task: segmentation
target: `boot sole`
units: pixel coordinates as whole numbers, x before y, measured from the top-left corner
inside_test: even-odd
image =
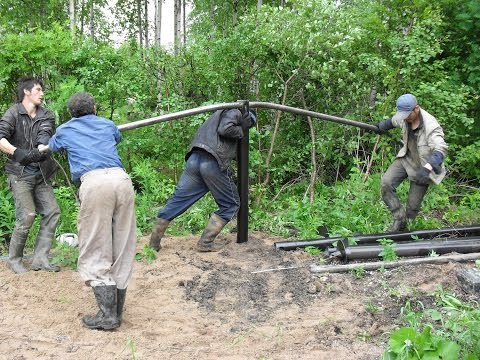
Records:
[[[49,272],[60,272],[60,268],[56,269],[57,268],[46,268],[41,266],[33,267],[32,265],[31,270],[35,271],[39,271],[41,270]]]
[[[114,324],[106,325],[102,325],[90,326],[86,324],[82,321],[83,326],[89,329],[96,330],[112,330],[117,328],[120,326],[120,322]]]

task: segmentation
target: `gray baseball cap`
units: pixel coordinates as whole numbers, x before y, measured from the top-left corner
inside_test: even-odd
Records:
[[[415,96],[411,94],[404,94],[399,97],[396,102],[397,111],[396,113],[392,118],[393,121],[402,121],[406,119],[414,109],[417,105],[417,101]]]

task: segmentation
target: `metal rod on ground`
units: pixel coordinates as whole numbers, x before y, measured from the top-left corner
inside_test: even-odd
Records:
[[[420,239],[430,239],[448,234],[453,234],[457,236],[476,235],[480,235],[480,224],[466,226],[445,228],[441,229],[407,231],[403,232],[383,233],[364,235],[355,235],[348,238],[355,240],[357,244],[375,243],[379,239],[386,238],[395,241],[413,241],[414,236]],[[298,248],[304,248],[308,246],[314,246],[324,250],[335,242],[339,240],[345,239],[345,237],[338,236],[329,238],[297,241],[285,241],[273,243],[276,250],[294,250]]]
[[[238,180],[238,187],[240,202],[240,207],[237,216],[237,243],[243,243],[248,241],[248,197],[249,193],[248,189],[249,157],[249,130],[247,129],[242,139],[238,143],[237,148]],[[249,101],[239,101],[243,107],[243,111],[248,113],[249,109]]]
[[[251,272],[253,274],[261,273],[278,271],[294,269],[304,268],[307,266],[305,265],[299,265],[301,266],[296,266],[284,267],[268,269],[255,271]]]
[[[362,268],[365,270],[376,270],[382,268],[389,269],[408,265],[427,264],[442,264],[450,262],[459,262],[472,261],[480,259],[480,253],[472,253],[468,254],[450,255],[445,255],[438,257],[432,257],[409,259],[405,259],[388,262],[378,261],[380,262],[359,263],[343,265],[327,265],[323,266],[315,265],[310,265],[310,271],[316,273],[335,273],[348,272],[358,268]]]
[[[433,251],[438,254],[443,254],[452,252],[465,253],[472,253],[480,251],[480,237],[467,237],[462,239],[454,238],[455,239],[434,240],[395,244],[394,249],[396,255],[401,257],[418,256],[424,256],[428,255]],[[343,240],[338,242],[337,247],[338,251],[331,253],[331,256],[338,257],[342,257],[344,261],[360,259],[378,258],[381,252],[384,251],[384,247],[379,245],[368,245],[347,247]]]

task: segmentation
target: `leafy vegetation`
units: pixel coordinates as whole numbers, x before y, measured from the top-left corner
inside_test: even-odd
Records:
[[[13,0],[4,0],[0,6],[0,112],[4,112],[15,100],[15,83],[21,75],[41,76],[46,86],[46,106],[56,113],[58,125],[69,119],[65,102],[75,91],[90,91],[97,100],[99,114],[120,124],[204,105],[245,99],[272,102],[352,119],[372,124],[393,114],[395,98],[406,91],[417,95],[421,106],[438,118],[444,129],[449,148],[447,159],[448,175],[442,184],[429,189],[420,214],[411,226],[413,230],[479,222],[480,104],[478,90],[480,82],[480,35],[479,4],[477,0],[401,1],[357,0],[351,1],[309,0],[264,1],[260,9],[254,0],[239,2],[201,1],[193,2],[189,31],[181,51],[174,52],[136,40],[137,18],[132,0],[119,1],[114,12],[119,24],[127,29],[127,40],[119,44],[112,39],[116,30],[102,14],[106,2],[95,0],[79,11],[77,29],[72,29],[65,2],[57,0],[33,1],[32,7],[41,11],[33,18],[30,7],[14,6]],[[382,137],[346,126],[285,113],[259,110],[257,126],[250,132],[250,228],[288,237],[318,238],[320,226],[330,234],[351,238],[352,234],[382,232],[392,217],[380,199],[380,179],[399,147],[397,131]],[[194,132],[209,114],[199,115],[125,132],[119,150],[125,166],[135,184],[138,233],[148,234],[157,211],[173,192],[183,167],[185,151]],[[392,359],[408,358],[422,354],[452,356],[458,343],[463,359],[479,354],[472,342],[464,342],[468,334],[466,323],[474,329],[476,320],[457,317],[463,338],[438,333],[437,319],[428,327],[409,326],[392,336],[388,357]],[[55,154],[56,159],[66,171],[58,171],[54,183],[55,193],[62,212],[58,233],[75,232],[77,212],[76,187],[69,182],[68,165],[64,154]],[[173,235],[200,232],[217,204],[207,196],[171,224],[167,232]],[[15,219],[13,200],[3,172],[0,176],[0,223],[1,253],[5,255]],[[55,249],[58,262],[73,266],[77,255],[70,249],[58,244]],[[392,260],[396,257],[392,244],[384,242],[383,260]],[[151,261],[155,254],[146,248],[136,256],[141,261]],[[397,191],[404,201],[408,191],[408,184],[402,184]],[[475,314],[457,305],[450,314]],[[31,249],[34,243],[34,230],[26,245]],[[354,270],[355,276],[363,276],[362,268]],[[445,329],[454,325],[442,318]],[[318,249],[308,248],[308,252],[316,255]]]
[[[402,309],[403,317],[408,326],[400,328],[391,334],[387,349],[381,360],[414,359],[436,359],[469,360],[478,359],[480,355],[479,334],[480,319],[478,309],[478,304],[469,304],[462,301],[457,297],[441,288],[439,288],[434,295],[436,299],[436,306],[431,308],[427,309],[420,303],[413,305],[409,300]]]

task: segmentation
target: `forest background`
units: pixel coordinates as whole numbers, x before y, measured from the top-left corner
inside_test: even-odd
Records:
[[[413,228],[430,228],[477,223],[480,203],[480,117],[480,4],[477,0],[402,1],[398,0],[368,1],[287,0],[263,1],[175,1],[173,17],[175,41],[171,48],[161,46],[161,20],[162,0],[119,0],[113,3],[102,0],[33,0],[26,2],[3,0],[0,4],[0,112],[4,113],[15,101],[15,85],[20,76],[33,75],[44,79],[46,94],[46,106],[55,112],[58,125],[70,119],[65,105],[69,97],[78,90],[93,93],[98,103],[99,114],[120,124],[204,105],[244,99],[277,103],[373,124],[393,115],[397,96],[407,92],[415,93],[421,106],[436,117],[443,126],[449,147],[447,159],[448,176],[442,184],[431,188]],[[339,124],[268,110],[258,110],[258,123],[250,134],[250,212],[249,228],[287,237],[318,238],[318,228],[326,228],[330,234],[370,233],[383,231],[392,219],[381,200],[379,186],[381,176],[393,159],[399,147],[400,134],[396,129],[391,136],[383,136]],[[125,132],[119,148],[125,166],[135,183],[139,234],[148,234],[157,211],[172,193],[183,168],[185,151],[196,129],[210,114],[204,114]],[[59,171],[54,182],[56,195],[62,210],[58,233],[76,232],[76,185],[70,184],[66,154],[55,154],[64,171]],[[207,196],[171,224],[169,234],[199,233],[216,207],[212,198]],[[12,197],[6,185],[6,174],[0,172],[0,220],[1,254],[5,256],[15,217]],[[153,3],[155,11],[154,21],[146,21]],[[404,198],[409,187],[404,183],[398,191]],[[192,11],[185,17],[186,6]]]

